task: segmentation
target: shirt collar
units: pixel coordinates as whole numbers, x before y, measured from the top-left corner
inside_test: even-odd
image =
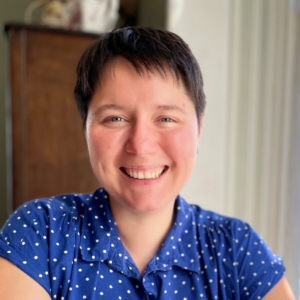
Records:
[[[122,272],[131,277],[140,277],[130,265],[134,264],[123,245],[120,239],[117,228],[110,210],[108,200],[108,193],[101,188],[96,191],[85,205],[83,215],[81,215],[82,221],[82,228],[80,242],[80,250],[83,259],[90,262],[101,261],[105,261],[114,269]],[[182,198],[179,195],[176,200],[174,209],[176,214],[175,221],[163,244],[157,254],[151,260],[148,265],[146,272],[158,270],[169,270],[175,266],[198,273],[200,273],[199,253],[198,242],[195,223],[195,217],[189,204]]]
[[[172,268],[175,266],[200,274],[200,265],[199,260],[200,256],[198,242],[198,235],[196,229],[196,221],[191,207],[182,197],[178,196],[176,200],[174,209],[176,214],[175,221],[162,246],[155,257],[157,264],[161,270],[167,270]]]
[[[120,248],[121,244],[116,225],[113,219],[108,202],[108,194],[104,189],[100,188],[94,193],[92,198],[85,205],[84,211],[81,216],[82,220],[82,227],[80,243],[80,249],[83,259],[89,261],[105,260],[110,258],[110,249],[116,247]]]

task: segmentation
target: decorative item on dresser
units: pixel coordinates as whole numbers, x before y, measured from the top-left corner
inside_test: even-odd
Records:
[[[6,24],[5,29],[9,39],[10,63],[10,84],[7,102],[8,106],[7,123],[8,164],[8,194],[12,204],[12,209],[15,209],[28,200],[71,192],[79,192],[84,193],[94,191],[98,185],[93,175],[90,165],[83,131],[79,129],[81,123],[73,95],[76,78],[76,66],[83,51],[92,41],[96,39],[98,35],[37,26],[18,24]]]

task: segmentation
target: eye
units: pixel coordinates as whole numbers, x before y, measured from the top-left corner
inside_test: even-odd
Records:
[[[118,117],[114,116],[116,117],[112,117],[108,120],[114,122],[119,122],[123,120],[123,118],[122,117]]]
[[[172,119],[167,117],[165,117],[161,118],[161,121],[164,122],[172,122],[173,120]]]
[[[102,124],[109,127],[117,127],[124,126],[126,123],[126,118],[125,118],[121,116],[108,116],[102,121],[101,122]]]

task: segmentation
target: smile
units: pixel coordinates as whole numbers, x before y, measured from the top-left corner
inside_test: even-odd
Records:
[[[154,179],[158,178],[166,171],[167,167],[165,166],[166,167],[161,167],[156,169],[148,170],[141,170],[124,168],[120,168],[123,173],[132,178],[143,180],[148,179]]]

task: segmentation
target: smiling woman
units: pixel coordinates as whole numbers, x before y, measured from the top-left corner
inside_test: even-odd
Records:
[[[120,29],[104,35],[86,50],[78,64],[75,96],[82,119],[92,168],[101,187],[92,194],[83,195],[71,194],[31,201],[20,208],[9,218],[0,233],[0,291],[5,299],[19,299],[21,292],[25,299],[244,299],[294,299],[284,276],[284,269],[281,258],[273,254],[266,244],[249,225],[240,220],[219,215],[188,203],[178,195],[189,178],[194,167],[202,127],[205,104],[202,77],[199,67],[189,48],[181,38],[169,32],[147,28],[134,27]]]
[[[89,106],[85,132],[89,151],[92,168],[99,182],[103,185],[110,196],[110,205],[113,212],[121,205],[135,213],[161,210],[172,203],[190,176],[194,166],[197,147],[200,135],[200,130],[194,105],[187,94],[181,81],[177,82],[175,76],[167,69],[164,78],[155,70],[148,74],[144,69],[142,75],[137,73],[133,65],[123,57],[119,56],[101,72],[101,82],[96,87]],[[185,143],[186,147],[181,147],[181,143]]]

